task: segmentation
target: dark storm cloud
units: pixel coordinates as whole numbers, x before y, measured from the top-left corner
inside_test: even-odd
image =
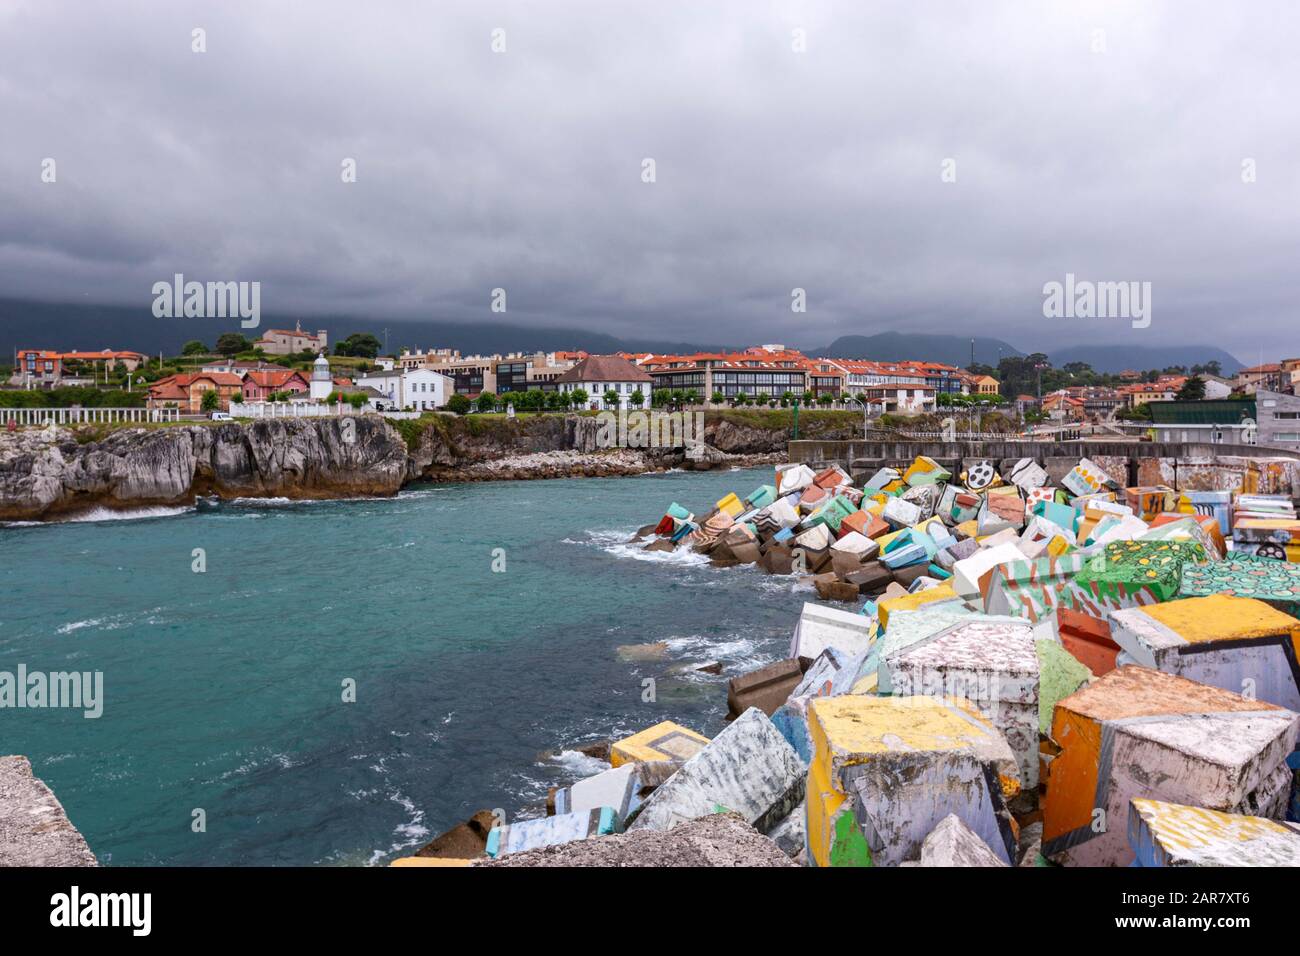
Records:
[[[1300,142],[1294,111],[1300,71],[1293,46],[1300,15],[1294,3],[754,3],[84,3],[0,2],[0,295],[148,304],[153,282],[171,278],[261,280],[267,313],[311,312],[586,326],[627,336],[745,342],[777,339],[804,345],[891,328],[999,335],[1028,349],[1095,337],[1110,342],[1211,341],[1250,355],[1293,326]],[[1068,273],[1096,280],[1151,281],[1154,322],[1141,332],[1122,320],[1044,320],[1041,286]],[[791,288],[807,289],[808,315],[790,314]],[[494,287],[507,289],[509,312],[487,311]],[[343,158],[357,159],[358,183],[340,182]],[[57,184],[39,181],[43,158],[57,160]],[[207,53],[191,53],[192,28],[206,29]],[[657,161],[657,183],[640,181],[644,157]],[[1242,183],[1242,159],[1257,161],[1258,182]],[[506,53],[491,52],[492,29],[505,29]],[[956,159],[957,182],[940,181],[944,159]],[[806,30],[807,53],[792,51],[794,29]]]

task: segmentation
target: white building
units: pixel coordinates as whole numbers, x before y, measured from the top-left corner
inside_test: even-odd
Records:
[[[390,408],[421,411],[429,411],[444,407],[454,390],[454,382],[449,376],[429,369],[415,368],[404,371],[394,370],[376,370],[361,375],[356,381],[359,386],[373,388],[387,399]]]
[[[572,392],[580,388],[588,394],[588,407],[594,407],[600,410],[632,409],[648,407],[652,385],[652,378],[639,367],[618,356],[589,356],[559,376],[557,380],[557,387],[562,392]],[[617,402],[606,402],[605,394],[611,390],[617,395]],[[632,396],[640,391],[641,403],[634,402]]]

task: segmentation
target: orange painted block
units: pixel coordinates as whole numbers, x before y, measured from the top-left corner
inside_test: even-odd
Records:
[[[1249,812],[1279,819],[1284,812],[1292,778],[1285,759],[1295,747],[1300,715],[1276,706],[1145,667],[1125,665],[1056,704],[1050,736],[1062,750],[1051,762],[1044,808],[1043,854],[1063,864],[1085,866],[1127,866],[1135,857],[1126,833],[1129,803],[1135,797],[1165,800],[1229,812]]]
[[[1071,608],[1057,607],[1057,616],[1060,640],[1065,649],[1097,676],[1101,676],[1115,669],[1119,645],[1112,639],[1108,621]]]

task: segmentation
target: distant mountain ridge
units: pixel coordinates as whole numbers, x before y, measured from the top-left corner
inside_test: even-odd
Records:
[[[881,361],[924,360],[961,367],[971,364],[972,338],[946,334],[935,334],[890,331],[871,335],[851,335],[839,337],[828,346],[808,352],[813,356],[853,359],[868,359]],[[975,362],[996,366],[1000,358],[1026,354],[1003,340],[979,336],[973,337]]]
[[[291,328],[299,321],[305,330],[327,329],[332,344],[353,333],[372,333],[383,343],[387,327],[389,352],[410,348],[451,347],[466,354],[574,350],[605,354],[618,351],[680,354],[695,351],[738,350],[757,343],[687,342],[616,336],[598,330],[578,327],[531,328],[501,323],[384,319],[342,316],[306,316],[264,315],[258,329],[240,329],[238,319],[158,319],[147,304],[135,307],[73,303],[44,303],[0,297],[0,356],[12,356],[15,348],[45,348],[89,351],[110,348],[176,354],[185,342],[197,338],[211,346],[222,332],[238,331],[254,339],[270,328]],[[804,349],[810,356],[871,359],[882,361],[928,360],[965,368],[971,361],[971,336],[893,330],[870,335],[844,335],[822,348]],[[1074,361],[1086,362],[1099,372],[1160,369],[1174,365],[1188,366],[1218,359],[1226,376],[1236,373],[1244,364],[1219,347],[1201,345],[1079,345],[1045,351],[1055,368]],[[974,336],[975,362],[996,366],[1000,358],[1030,354],[1002,339]]]

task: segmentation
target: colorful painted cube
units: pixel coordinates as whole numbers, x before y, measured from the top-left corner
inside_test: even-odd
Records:
[[[853,694],[812,700],[807,709],[813,756],[807,779],[806,836],[809,860],[816,866],[894,865],[918,858],[925,836],[952,812],[1006,861],[1011,859],[1014,843],[1004,801],[1020,789],[1015,759],[1002,736],[965,701],[917,697],[877,697]]]
[[[708,744],[709,739],[689,729],[669,721],[664,721],[629,737],[614,743],[611,747],[610,763],[615,768],[627,763],[667,761],[684,762]]]
[[[1082,496],[1096,493],[1106,489],[1118,487],[1118,483],[1099,466],[1087,458],[1083,458],[1078,465],[1062,479],[1062,485],[1069,491],[1075,495]]]
[[[619,826],[614,809],[601,807],[589,811],[527,819],[491,829],[488,836],[486,849],[487,857],[498,858],[508,854],[541,847],[557,845],[618,832]]]
[[[1222,594],[1185,598],[1154,605],[1117,611],[1111,615],[1112,637],[1137,663],[1300,712],[1300,661],[1296,658],[1300,640],[1300,620],[1256,599]]]
[[[1135,856],[1135,865],[1143,867],[1300,867],[1300,825],[1281,823],[1274,820],[1137,797],[1131,803],[1128,820],[1128,837]]]
[[[1044,808],[1042,854],[1062,864],[1085,866],[1124,866],[1132,863],[1135,855],[1125,836],[1129,802],[1136,796],[1281,819],[1291,779],[1284,760],[1295,747],[1300,717],[1292,711],[1145,667],[1122,666],[1056,704],[1051,736],[1061,751],[1052,759]]]

